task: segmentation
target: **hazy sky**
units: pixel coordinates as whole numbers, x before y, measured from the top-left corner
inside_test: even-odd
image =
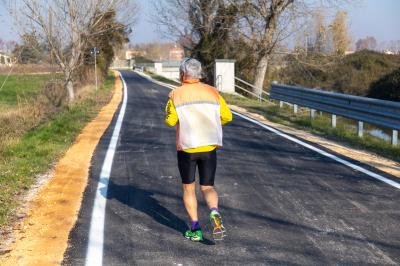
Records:
[[[357,4],[348,6],[347,8],[348,14],[348,21],[351,34],[354,40],[368,36],[374,36],[379,42],[383,41],[400,40],[400,0],[356,0]],[[141,7],[143,16],[141,16],[134,30],[133,39],[132,37],[134,43],[148,42],[160,39],[156,26],[151,23],[148,18],[151,14],[151,5],[149,0],[138,0]]]
[[[351,36],[355,40],[369,36],[374,36],[379,42],[383,41],[400,40],[400,0],[356,0],[357,4],[347,7]],[[133,43],[139,43],[155,41],[161,39],[156,27],[149,19],[151,15],[151,5],[149,0],[137,0],[141,8],[140,14],[138,19],[138,23],[135,25],[133,34],[131,38]],[[0,38],[7,40],[16,39],[17,35],[12,28],[11,24],[7,15],[0,6]]]

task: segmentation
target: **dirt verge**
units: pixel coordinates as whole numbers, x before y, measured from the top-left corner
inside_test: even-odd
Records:
[[[97,145],[102,135],[109,125],[116,110],[122,98],[122,83],[120,79],[116,77],[115,89],[114,94],[109,104],[103,107],[95,119],[84,128],[74,143],[55,167],[53,175],[38,191],[29,204],[30,208],[26,216],[15,230],[15,241],[8,247],[9,252],[0,257],[0,265],[4,266],[25,265],[58,265],[62,262],[64,253],[67,247],[69,233],[75,224],[82,200],[84,190],[87,184],[88,178],[88,172],[92,156]]]

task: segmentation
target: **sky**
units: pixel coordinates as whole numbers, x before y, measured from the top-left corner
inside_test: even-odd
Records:
[[[400,0],[354,0],[348,2],[356,2],[346,7],[348,14],[348,22],[351,36],[354,41],[369,36],[374,36],[380,42],[394,40],[400,40]],[[136,44],[157,41],[167,41],[157,32],[157,27],[149,18],[152,14],[151,1],[147,0],[136,0],[140,7],[140,12],[137,23],[133,28],[133,32],[131,38],[131,42]],[[7,14],[1,6],[0,9],[0,38],[7,40],[17,39],[18,37]]]

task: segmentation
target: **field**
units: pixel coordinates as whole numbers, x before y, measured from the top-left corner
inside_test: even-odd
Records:
[[[31,99],[39,94],[43,88],[44,84],[52,78],[52,75],[48,74],[40,74],[32,75],[26,74],[28,75],[12,75],[7,78],[7,75],[0,75],[0,88],[5,80],[4,86],[0,90],[0,110],[4,110],[26,100]]]

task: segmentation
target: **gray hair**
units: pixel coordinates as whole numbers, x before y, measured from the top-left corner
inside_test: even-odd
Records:
[[[180,72],[184,73],[186,79],[201,79],[202,75],[202,68],[201,64],[198,60],[191,58],[187,58],[183,60],[180,66]]]

